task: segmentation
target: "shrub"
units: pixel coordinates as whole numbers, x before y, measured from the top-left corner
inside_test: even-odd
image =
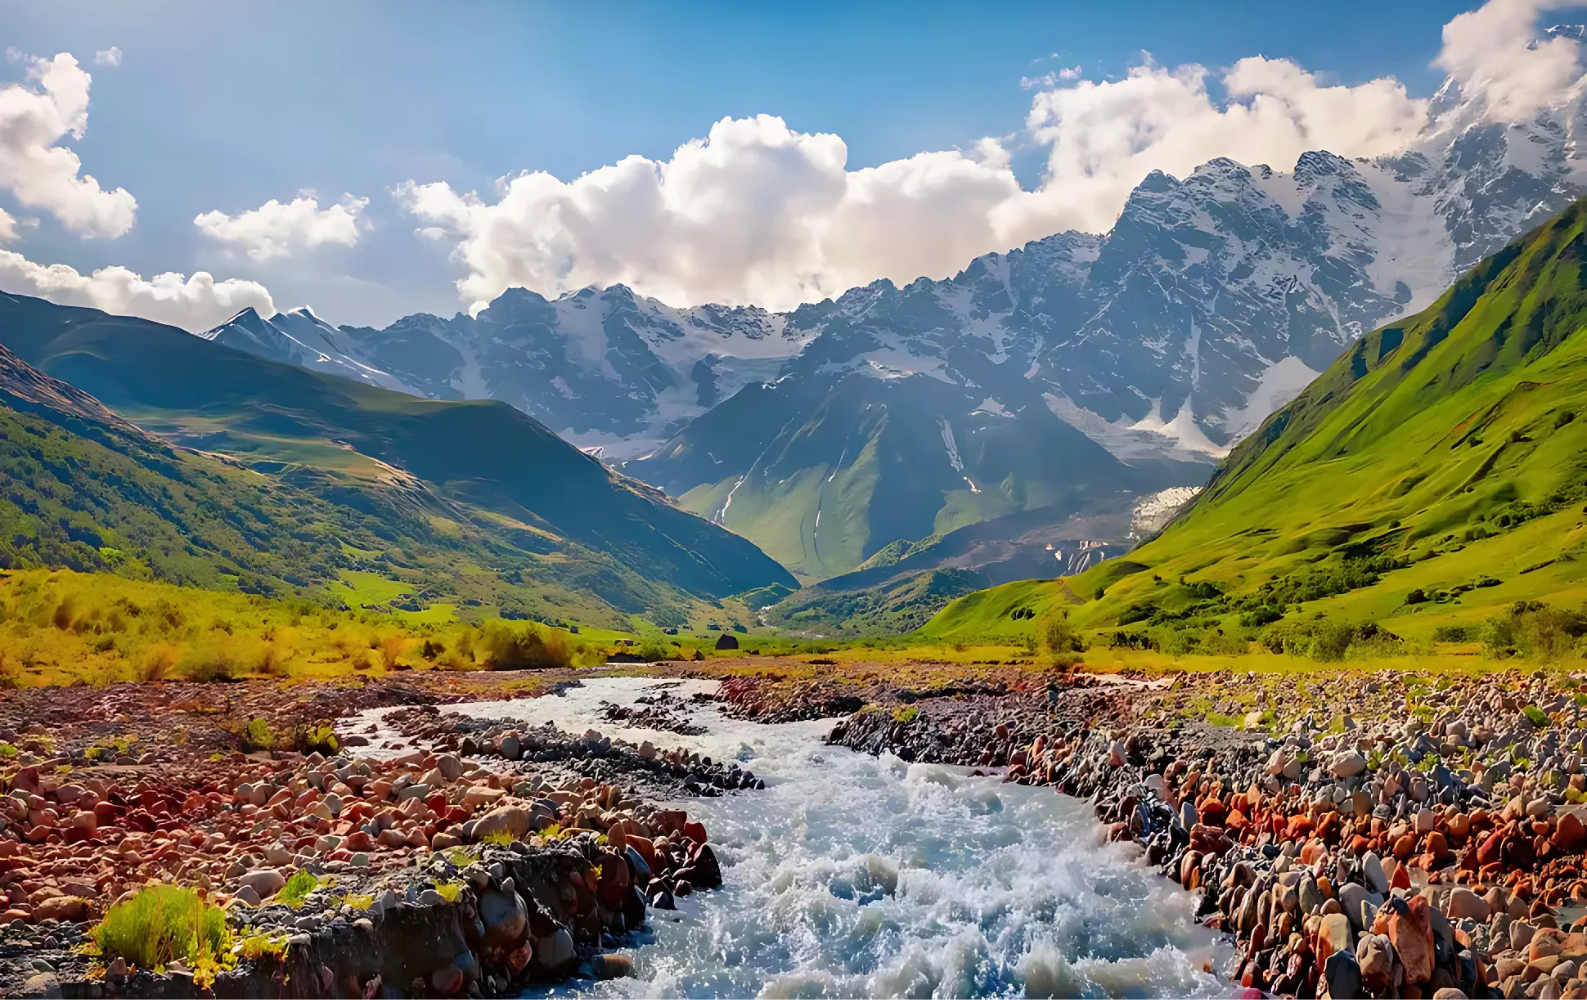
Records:
[[[1428,600],[1428,597],[1422,588],[1413,588],[1406,596],[1404,600],[1404,605],[1414,605],[1424,603]]]
[[[390,633],[379,639],[379,647],[382,665],[389,670],[398,666],[400,658],[406,651],[411,641],[408,637],[400,633]]]
[[[491,670],[518,670],[569,667],[572,661],[568,649],[558,634],[552,633],[549,637],[543,636],[538,628],[531,625],[521,633],[501,621],[494,621],[485,626],[479,642],[485,654],[484,663]]]
[[[305,870],[299,870],[288,879],[285,885],[277,894],[275,901],[294,909],[302,906],[306,897],[319,888],[319,880],[314,874]]]
[[[1490,619],[1484,631],[1484,641],[1490,654],[1503,657],[1517,654],[1530,658],[1549,660],[1560,658],[1572,649],[1577,639],[1587,634],[1587,614],[1552,607],[1539,601],[1517,601],[1506,613]]]
[[[164,680],[176,666],[179,658],[177,649],[168,643],[158,643],[147,647],[139,661],[136,675],[139,680],[146,682],[152,682]]]
[[[218,643],[203,643],[190,648],[179,663],[179,670],[190,679],[199,683],[228,682],[234,680],[241,672],[239,665],[230,649]]]
[[[461,894],[462,886],[461,882],[438,882],[435,887],[436,892],[449,903],[456,903]]]
[[[248,723],[243,735],[244,752],[251,752],[257,750],[268,750],[274,748],[276,737],[268,721],[263,718],[255,718]]]
[[[1240,619],[1240,624],[1247,628],[1259,628],[1280,621],[1284,616],[1284,609],[1269,605],[1262,605],[1243,614]]]
[[[893,714],[894,721],[899,723],[906,724],[914,722],[919,716],[919,709],[915,706],[911,705],[897,709]]]
[[[194,972],[195,982],[207,986],[218,971],[233,960],[230,953],[233,939],[225,911],[204,901],[196,890],[156,884],[140,890],[132,899],[113,905],[91,935],[104,956],[118,955],[140,969],[155,970],[179,960]]]
[[[1050,652],[1057,653],[1079,652],[1084,651],[1084,643],[1069,621],[1066,609],[1048,617],[1043,626],[1043,634],[1046,647]]]
[[[1482,637],[1482,629],[1477,626],[1466,624],[1440,625],[1433,630],[1432,639],[1435,643],[1460,643],[1476,641]]]
[[[1243,632],[1237,632],[1225,633],[1221,631],[1215,631],[1204,640],[1204,651],[1210,654],[1223,655],[1243,655],[1249,653],[1250,641],[1249,636]]]
[[[280,960],[284,958],[288,947],[288,934],[266,934],[260,933],[249,935],[238,944],[238,956],[248,960],[257,960],[267,956]]]

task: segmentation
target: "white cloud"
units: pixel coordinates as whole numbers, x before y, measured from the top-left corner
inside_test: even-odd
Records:
[[[1348,157],[1381,155],[1404,147],[1425,126],[1427,101],[1410,98],[1401,84],[1388,78],[1353,86],[1323,86],[1316,76],[1288,60],[1247,57],[1219,77],[1229,99],[1218,103],[1209,92],[1210,71],[1196,64],[1169,69],[1149,61],[1132,69],[1123,80],[1086,82],[1042,92],[1035,97],[1027,123],[1031,136],[1049,149],[1046,181],[1037,196],[1062,223],[1097,232],[1109,227],[1134,186],[1154,168],[1181,177],[1211,158],[1225,156],[1247,164],[1266,163],[1285,170],[1305,151],[1323,149]]]
[[[1050,148],[1047,176],[1037,191],[1022,190],[1001,143],[984,139],[973,151],[934,151],[860,170],[846,169],[847,148],[836,135],[799,133],[774,116],[718,121],[705,138],[682,145],[665,162],[632,156],[567,183],[540,171],[501,180],[494,203],[441,183],[403,185],[396,191],[403,205],[424,224],[417,234],[433,239],[441,229],[457,240],[456,256],[469,270],[457,287],[473,309],[517,284],[551,294],[586,285],[622,282],[671,303],[752,302],[783,309],[883,277],[899,282],[951,274],[981,252],[1003,250],[1066,228],[1108,229],[1131,189],[1153,168],[1182,173],[1217,155],[1288,165],[1308,149],[1326,148],[1350,156],[1383,153],[1415,134],[1425,118],[1425,102],[1412,100],[1391,80],[1354,87],[1326,87],[1293,63],[1254,59],[1239,64],[1222,79],[1234,102],[1222,106],[1209,95],[1203,67],[1169,70],[1147,63],[1120,82],[1084,82],[1036,94],[1028,123],[1031,138]]]
[[[196,332],[214,327],[249,305],[268,317],[275,311],[269,292],[257,282],[235,279],[216,281],[208,272],[196,272],[191,277],[169,271],[147,279],[122,266],[110,266],[85,275],[66,265],[39,265],[14,252],[0,250],[0,288],[7,292],[41,297],[61,304],[93,307],[113,314],[137,316]]]
[[[118,237],[132,228],[138,203],[124,188],[105,191],[94,177],[80,173],[82,163],[73,151],[57,144],[68,135],[80,140],[86,132],[90,77],[70,54],[62,53],[50,60],[22,57],[28,64],[28,79],[38,85],[12,84],[0,86],[0,187],[8,190],[21,204],[51,212],[67,230],[88,237]]]
[[[15,241],[18,235],[17,228],[17,220],[2,208],[0,208],[0,243]]]
[[[1490,0],[1480,8],[1456,16],[1443,28],[1443,46],[1436,64],[1460,81],[1466,93],[1485,96],[1490,116],[1504,120],[1525,120],[1582,80],[1581,42],[1564,35],[1538,39],[1537,24],[1542,11],[1573,4],[1535,0]]]
[[[314,192],[302,192],[293,201],[284,204],[274,199],[257,208],[229,216],[217,210],[201,214],[194,219],[194,224],[209,238],[243,249],[253,260],[265,260],[328,244],[354,246],[360,236],[360,216],[369,199],[345,194],[340,202],[321,209]]]
[[[620,282],[674,304],[747,301],[781,309],[884,277],[899,282],[950,275],[977,254],[1004,250],[1069,227],[1098,232],[1110,229],[1130,192],[1152,169],[1183,176],[1215,156],[1288,170],[1304,151],[1327,150],[1346,157],[1370,157],[1401,150],[1427,133],[1429,101],[1414,98],[1392,77],[1339,86],[1289,60],[1252,56],[1217,71],[1196,64],[1168,68],[1146,57],[1121,79],[1088,81],[1076,65],[1023,82],[1040,86],[1016,143],[1034,144],[1046,152],[1046,170],[1035,189],[1023,189],[1012,172],[1004,142],[984,140],[971,151],[928,152],[864,169],[848,170],[846,145],[838,135],[796,132],[779,118],[724,119],[662,161],[632,156],[569,181],[529,170],[500,180],[491,198],[437,183],[406,182],[393,192],[418,222],[417,237],[454,241],[454,257],[467,269],[457,288],[472,309],[515,285],[547,293]],[[1539,0],[1490,0],[1485,7],[1450,21],[1440,62],[1470,91],[1484,93],[1507,114],[1560,96],[1579,79],[1576,41],[1535,41]]]
[[[114,67],[121,66],[123,54],[118,46],[112,46],[108,49],[96,51],[94,60],[95,64]]]

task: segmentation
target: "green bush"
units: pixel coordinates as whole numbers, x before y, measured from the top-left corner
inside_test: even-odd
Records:
[[[572,657],[565,643],[558,634],[542,635],[538,627],[531,625],[521,632],[501,621],[493,621],[485,626],[476,648],[483,652],[483,663],[491,670],[515,670],[560,668],[571,667]]]
[[[319,881],[314,874],[305,870],[300,870],[292,875],[276,896],[277,901],[291,908],[297,908],[303,905],[305,897],[314,891],[319,887]]]
[[[195,973],[195,981],[202,985],[231,960],[232,935],[224,909],[206,903],[195,890],[169,885],[156,885],[145,888],[128,901],[113,906],[91,934],[103,956],[119,956],[140,969],[157,970],[179,960]]]
[[[1048,617],[1043,626],[1043,633],[1046,647],[1051,653],[1083,652],[1085,647],[1080,635],[1074,629],[1065,610]]]
[[[1477,626],[1465,624],[1454,624],[1435,627],[1431,639],[1436,643],[1460,643],[1476,641],[1482,638],[1483,629]]]
[[[1517,601],[1506,613],[1490,618],[1484,631],[1484,641],[1489,654],[1502,657],[1516,655],[1543,660],[1557,659],[1572,651],[1577,640],[1587,633],[1587,613],[1551,607],[1539,601]]]

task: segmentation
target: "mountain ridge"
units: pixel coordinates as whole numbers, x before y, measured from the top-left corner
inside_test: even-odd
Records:
[[[617,473],[579,452],[529,416],[496,401],[434,402],[256,357],[158,324],[16,296],[0,297],[0,337],[22,360],[97,397],[148,431],[208,451],[222,452],[269,472],[318,483],[327,491],[401,492],[422,506],[462,503],[487,512],[522,545],[543,550],[559,537],[617,561],[656,585],[714,598],[793,579],[751,544],[682,510],[654,489]],[[591,566],[596,583],[607,578],[613,595],[634,589],[611,575],[613,567]]]

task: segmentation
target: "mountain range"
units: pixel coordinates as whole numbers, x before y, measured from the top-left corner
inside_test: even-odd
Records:
[[[512,616],[624,623],[636,613],[675,624],[700,606],[743,591],[795,582],[786,571],[745,540],[677,507],[657,490],[605,467],[520,411],[497,401],[433,401],[260,357],[162,325],[19,296],[0,295],[0,340],[9,350],[11,383],[32,393],[10,392],[12,410],[25,398],[71,400],[105,427],[110,409],[141,466],[167,476],[170,468],[197,469],[231,483],[218,469],[241,470],[269,495],[278,488],[307,504],[296,529],[267,532],[330,544],[317,572],[286,581],[295,586],[315,586],[347,569],[396,577],[458,606],[488,606]],[[201,507],[250,508],[237,500],[194,501]],[[146,461],[154,434],[169,457]],[[112,479],[67,492],[104,493]],[[236,562],[242,556],[222,545],[216,558]],[[358,521],[358,535],[341,537],[348,520]],[[66,495],[68,507],[89,509]]]
[[[1309,151],[1287,171],[1215,158],[1180,180],[1156,171],[1141,181],[1108,234],[1066,232],[975,260],[950,279],[879,282],[783,313],[736,306],[671,307],[620,285],[549,298],[512,288],[474,316],[412,315],[381,329],[330,325],[304,308],[264,318],[249,310],[204,336],[240,350],[436,400],[494,398],[509,403],[576,444],[680,498],[683,505],[750,538],[807,582],[847,572],[884,547],[1080,496],[1128,505],[1144,493],[1200,483],[1222,455],[1372,327],[1426,306],[1465,269],[1587,191],[1577,140],[1584,121],[1580,94],[1519,123],[1497,121],[1451,81],[1431,101],[1431,124],[1410,150],[1368,161]]]

